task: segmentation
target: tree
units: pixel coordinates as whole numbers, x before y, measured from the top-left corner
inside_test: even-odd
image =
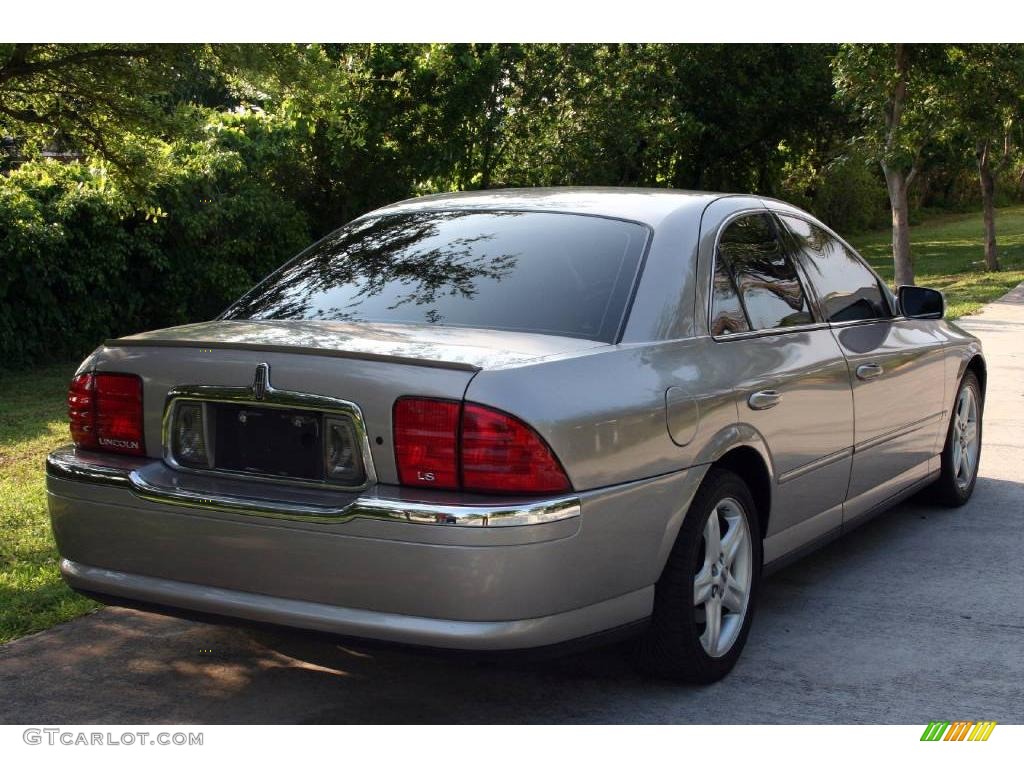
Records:
[[[778,194],[785,160],[780,145],[799,152],[833,130],[827,125],[838,113],[832,106],[833,87],[829,63],[835,46],[605,44],[597,45],[524,45],[515,67],[514,87],[507,99],[509,146],[502,174],[517,183],[665,186]]]
[[[948,129],[948,116],[942,114],[942,76],[948,63],[942,46],[898,43],[877,45],[843,44],[832,63],[837,94],[856,111],[861,121],[863,135],[858,137],[870,156],[880,164],[885,178],[892,214],[892,241],[896,284],[915,284],[909,232],[909,211],[908,190],[920,172],[929,145]]]
[[[830,132],[827,125],[835,116],[829,61],[836,49],[829,45],[714,44],[710,45],[666,46],[665,54],[671,63],[670,92],[676,120],[682,129],[683,142],[677,147],[673,186],[704,189],[778,194],[784,161],[780,146],[801,152],[815,144],[817,138]]]
[[[995,206],[996,178],[1014,159],[1014,129],[1024,104],[1024,53],[1018,45],[996,44],[950,46],[949,55],[953,69],[947,92],[951,113],[957,120],[975,160],[981,192],[985,234],[984,253],[986,268],[994,272],[1000,268],[996,247]]]
[[[108,162],[126,178],[138,185],[153,153],[151,143],[154,138],[180,132],[184,125],[178,119],[179,90],[195,80],[194,63],[203,47],[141,44],[17,44],[0,44],[0,134],[18,145],[22,153],[30,157],[45,149],[91,154]]]

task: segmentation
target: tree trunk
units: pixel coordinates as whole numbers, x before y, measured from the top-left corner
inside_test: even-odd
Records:
[[[882,164],[890,200],[892,215],[892,244],[896,285],[914,285],[914,270],[911,256],[909,230],[909,207],[907,191],[908,179],[898,170]]]
[[[995,176],[990,161],[989,142],[985,141],[978,144],[976,154],[978,163],[979,177],[981,188],[985,236],[984,245],[984,252],[986,267],[989,271],[998,271],[1000,267],[996,247],[995,217],[994,210],[995,184]]]
[[[895,283],[897,285],[914,285],[914,273],[910,248],[908,186],[919,171],[916,162],[905,175],[902,168],[893,166],[890,159],[894,150],[909,85],[910,62],[906,45],[897,43],[894,47],[895,55],[896,83],[884,114],[886,128],[884,149],[881,161],[890,201],[892,214],[892,236]]]

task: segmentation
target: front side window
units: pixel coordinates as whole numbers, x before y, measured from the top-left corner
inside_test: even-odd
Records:
[[[614,342],[623,319],[648,236],[648,229],[641,224],[592,216],[546,212],[457,210],[398,213],[359,220],[337,230],[278,270],[228,309],[221,319],[312,320],[428,324],[542,333]]]
[[[806,275],[818,296],[827,321],[832,322],[886,318],[891,316],[890,308],[876,277],[848,247],[823,229],[800,218],[782,215],[780,219],[796,241],[802,253]]]
[[[724,281],[726,273],[730,276],[750,330],[764,330],[811,324],[813,320],[808,303],[791,257],[782,246],[774,222],[768,213],[746,215],[730,223],[720,237],[716,262],[715,289],[712,326],[720,324],[719,315],[736,312],[729,305],[725,289],[719,289],[720,281]]]

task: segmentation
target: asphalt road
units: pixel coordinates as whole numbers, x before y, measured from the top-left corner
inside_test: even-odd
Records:
[[[769,578],[745,653],[731,676],[714,686],[699,688],[646,680],[632,671],[618,646],[540,662],[485,661],[341,645],[319,636],[261,629],[214,626],[112,607],[0,648],[0,723],[890,723],[923,724],[940,718],[1024,723],[1024,286],[961,324],[984,340],[990,370],[981,473],[972,502],[954,511],[912,499],[823,550]]]

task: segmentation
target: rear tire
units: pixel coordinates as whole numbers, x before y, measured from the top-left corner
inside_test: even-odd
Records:
[[[963,376],[954,401],[941,458],[941,473],[932,488],[933,497],[938,503],[952,507],[962,506],[969,500],[975,487],[981,454],[983,402],[980,384],[975,373],[969,370]]]
[[[680,681],[707,684],[721,679],[733,668],[744,646],[752,621],[760,578],[762,555],[761,537],[756,507],[748,487],[738,475],[725,469],[711,468],[694,498],[655,590],[654,608],[650,626],[637,643],[636,660],[642,671]]]

